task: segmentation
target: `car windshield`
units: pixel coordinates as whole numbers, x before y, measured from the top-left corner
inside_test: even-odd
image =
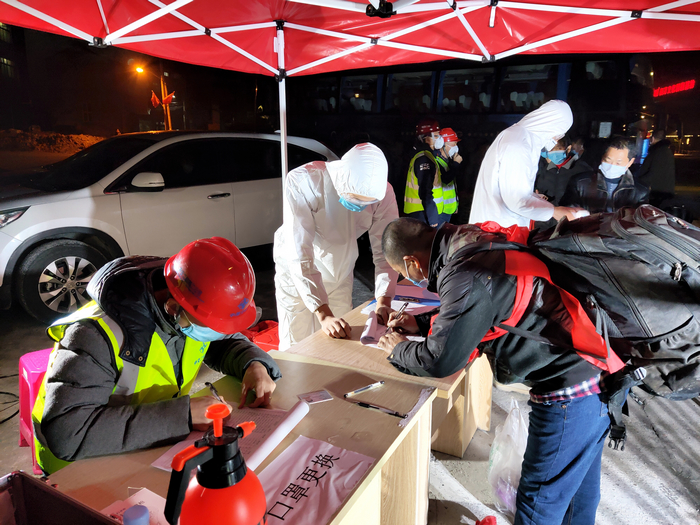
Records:
[[[106,139],[60,162],[45,166],[31,175],[27,185],[45,191],[74,191],[88,186],[100,180],[122,164],[158,141],[156,136],[123,136]]]

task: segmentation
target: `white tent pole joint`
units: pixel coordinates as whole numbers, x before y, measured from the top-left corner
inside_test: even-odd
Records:
[[[450,4],[450,0],[446,0],[448,4],[455,11],[456,15],[464,27],[470,35],[484,56],[486,61],[490,61],[492,57],[475,32],[461,11],[457,9],[457,5],[456,0],[454,0]]]
[[[490,29],[495,27],[496,7],[497,9],[498,0],[491,0],[490,5],[491,7],[489,21],[489,25]]]
[[[284,20],[276,20],[276,36],[274,41],[278,59],[278,74],[274,76],[278,82],[280,129],[281,165],[283,188],[284,193],[285,181],[286,175],[288,171],[287,143],[287,118],[286,95],[286,85],[285,81],[287,74],[285,66]]]

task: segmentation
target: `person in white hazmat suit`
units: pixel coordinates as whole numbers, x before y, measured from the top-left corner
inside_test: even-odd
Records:
[[[556,207],[534,192],[534,187],[540,155],[543,148],[550,151],[571,127],[573,120],[571,109],[567,103],[557,100],[552,100],[526,115],[522,119],[499,134],[488,150],[481,165],[475,188],[469,220],[472,224],[493,220],[503,227],[514,225],[529,227],[531,221],[547,221],[552,218],[558,220],[566,215],[572,221],[580,211],[576,208]]]
[[[339,161],[308,163],[289,172],[286,178],[283,205],[283,225],[275,232],[274,249],[276,298],[279,323],[280,351],[286,350],[320,328],[333,339],[350,337],[350,325],[341,317],[352,310],[353,269],[358,255],[357,238],[365,232],[369,232],[375,268],[375,289],[377,318],[383,323],[387,323],[398,275],[384,259],[381,247],[381,238],[386,225],[399,216],[395,196],[387,180],[388,164],[383,152],[370,142],[353,146]]]

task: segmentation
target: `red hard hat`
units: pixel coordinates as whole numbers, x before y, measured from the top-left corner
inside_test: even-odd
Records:
[[[447,142],[459,142],[460,140],[457,135],[455,131],[451,128],[445,128],[441,130],[440,129],[440,134],[444,141]]]
[[[174,299],[181,305],[194,320],[220,333],[229,334],[236,333],[247,328],[255,321],[256,309],[253,299],[255,288],[255,274],[249,261],[230,240],[218,237],[194,241],[186,246],[166,262],[164,270],[167,286]]]
[[[422,120],[416,127],[416,134],[418,137],[439,131],[439,125],[437,121],[433,120]]]

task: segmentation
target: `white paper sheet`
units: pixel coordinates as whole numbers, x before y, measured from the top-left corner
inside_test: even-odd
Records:
[[[438,306],[434,304],[427,304],[415,302],[396,300],[392,300],[391,306],[393,310],[398,311],[402,307],[405,302],[410,302],[406,308],[405,312],[415,315],[435,310]],[[364,314],[369,314],[375,311],[375,303],[371,303],[361,311]]]
[[[225,421],[226,426],[235,426],[246,421],[252,421],[256,422],[256,428],[251,434],[240,441],[239,446],[248,467],[254,470],[291,431],[309,411],[309,405],[301,400],[290,411],[266,409],[253,409],[249,408],[235,409]],[[152,463],[153,467],[170,472],[172,460],[176,454],[188,447],[203,436],[204,432],[193,431],[187,438],[174,446]]]
[[[103,509],[101,513],[121,523],[123,522],[123,513],[128,509],[135,505],[145,505],[149,510],[149,525],[169,525],[164,515],[164,511],[166,500],[162,497],[147,489],[143,488],[124,501],[118,501]]]
[[[375,460],[361,454],[336,447],[325,442],[299,436],[294,443],[275,459],[259,476],[266,495],[268,512],[266,516],[268,525],[325,525],[343,503]]]
[[[387,327],[378,323],[375,312],[372,311],[369,315],[362,334],[360,340],[362,344],[367,346],[378,347],[377,343],[381,337],[387,333]],[[426,339],[422,336],[410,335],[405,335],[410,341],[422,341]],[[431,309],[435,307],[428,307]]]

